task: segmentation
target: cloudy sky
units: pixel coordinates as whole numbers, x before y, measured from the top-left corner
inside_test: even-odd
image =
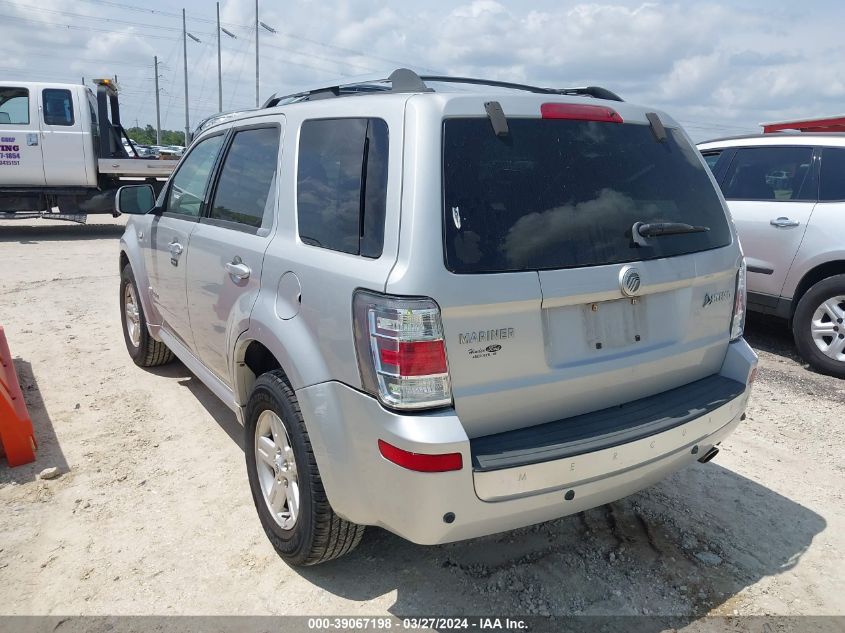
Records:
[[[760,129],[758,122],[845,112],[845,40],[842,36],[845,3],[838,0],[643,3],[613,0],[597,3],[538,0],[531,2],[504,0],[406,0],[392,3],[367,0],[260,0],[260,19],[278,32],[260,31],[262,101],[271,94],[351,76],[384,74],[401,65],[428,72],[478,76],[553,86],[602,85],[628,100],[666,109],[681,121],[696,140]],[[153,55],[160,59],[162,128],[184,129],[184,103],[181,6],[186,6],[188,30],[202,42],[188,41],[190,125],[218,110],[215,3],[207,0],[185,0],[184,4],[157,0],[0,0],[0,81],[10,79],[73,82],[117,74],[123,93],[122,108],[125,125],[155,123]],[[255,97],[254,0],[221,0],[221,21],[237,38],[222,36],[223,110],[253,106]]]

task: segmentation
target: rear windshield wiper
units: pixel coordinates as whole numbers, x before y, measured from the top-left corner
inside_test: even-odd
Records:
[[[645,245],[644,238],[648,238],[692,233],[707,232],[711,228],[704,226],[694,226],[686,223],[672,222],[645,223],[638,222],[632,226],[632,235],[635,242],[641,245]]]

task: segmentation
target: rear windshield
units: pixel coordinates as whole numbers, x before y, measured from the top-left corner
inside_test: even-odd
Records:
[[[723,208],[699,155],[678,130],[667,129],[668,139],[658,143],[649,125],[623,124],[564,120],[509,119],[509,135],[497,138],[488,118],[463,118],[444,121],[444,242],[447,269],[459,273],[477,273],[551,269],[599,265],[674,256],[729,245],[730,232]],[[677,222],[709,227],[710,231],[649,238],[650,246],[638,246],[632,241],[631,228],[635,222]]]

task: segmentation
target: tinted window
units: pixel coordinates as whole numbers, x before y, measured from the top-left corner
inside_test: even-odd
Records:
[[[10,87],[0,87],[0,125],[6,124],[21,125],[29,124],[29,93],[27,89]]]
[[[724,179],[723,190],[726,199],[749,200],[800,200],[815,199],[814,193],[810,191],[812,178],[809,177],[812,152],[812,147],[760,147],[738,149]]]
[[[99,131],[99,125],[97,113],[96,102],[92,94],[89,90],[86,95],[89,110],[89,114],[92,128],[92,135],[94,139],[94,153],[99,157],[100,150]]]
[[[717,163],[721,155],[721,152],[712,152],[704,154],[704,159],[711,171],[714,170]]]
[[[509,136],[497,138],[487,118],[449,119],[444,124],[444,216],[446,261],[448,269],[459,273],[512,271],[587,266],[671,256],[728,245],[731,238],[725,214],[700,155],[677,130],[669,129],[666,142],[657,142],[649,126],[561,120],[509,119]],[[636,222],[681,222],[709,227],[710,231],[654,238],[648,247],[637,246],[632,240],[631,227]]]
[[[382,119],[357,118],[315,120],[303,122],[299,147],[297,186],[297,207],[299,234],[304,243],[333,250],[376,258],[382,253],[386,196],[388,145],[388,127]]]
[[[43,107],[43,115],[45,124],[49,125],[72,126],[74,122],[72,99],[70,91],[63,89],[46,89],[42,91]]]
[[[279,149],[279,129],[274,127],[240,131],[236,133],[224,161],[209,217],[254,227],[269,226],[272,222],[272,208],[275,201],[274,191]]]
[[[845,200],[845,149],[831,148],[824,148],[823,150],[820,174],[820,187],[819,198],[824,201]]]
[[[216,158],[224,137],[222,134],[202,140],[194,146],[180,165],[172,180],[168,193],[166,207],[167,212],[196,217],[200,215],[207,184]]]

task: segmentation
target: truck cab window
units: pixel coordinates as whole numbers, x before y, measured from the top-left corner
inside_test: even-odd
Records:
[[[98,158],[100,155],[100,136],[99,123],[97,113],[97,109],[96,100],[89,89],[87,92],[87,100],[91,124],[91,132],[94,139],[94,148],[95,154]]]
[[[28,125],[30,121],[29,114],[29,94],[28,90],[24,88],[8,87],[0,86],[0,125]]]
[[[44,124],[51,125],[70,126],[74,125],[74,119],[72,99],[70,91],[63,89],[44,89],[42,93]]]

